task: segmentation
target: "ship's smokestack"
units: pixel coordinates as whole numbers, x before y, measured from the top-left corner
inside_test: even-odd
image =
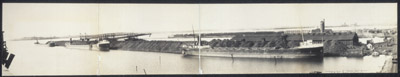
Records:
[[[325,20],[324,18],[321,22],[321,28],[320,26],[321,32],[322,33],[324,33],[325,29]]]

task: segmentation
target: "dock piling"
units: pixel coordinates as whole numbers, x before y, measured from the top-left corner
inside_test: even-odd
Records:
[[[159,63],[161,66],[161,56],[159,56]]]
[[[144,70],[143,68],[145,75],[147,75],[145,68]]]
[[[231,54],[232,63],[234,63],[234,61],[233,54]]]
[[[276,56],[274,56],[274,60],[276,66],[277,63]]]

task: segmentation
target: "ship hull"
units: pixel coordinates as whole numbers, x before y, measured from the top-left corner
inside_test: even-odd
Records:
[[[66,43],[65,46],[66,48],[71,49],[77,49],[88,50],[103,51],[109,51],[109,48],[105,47],[101,45],[99,46],[95,44],[91,45],[87,44],[83,45],[72,45],[68,43]]]
[[[109,51],[110,49],[110,44],[98,44],[97,47],[98,47],[100,51]]]
[[[311,48],[303,48],[285,49],[271,49],[253,48],[236,49],[234,48],[216,48],[210,49],[212,48],[205,49],[201,49],[201,56],[206,56],[225,57],[233,57],[252,58],[297,58],[316,57],[322,57],[322,53],[323,47],[315,47]],[[187,55],[199,55],[199,50],[197,49],[191,49],[189,50],[182,50],[182,54]]]

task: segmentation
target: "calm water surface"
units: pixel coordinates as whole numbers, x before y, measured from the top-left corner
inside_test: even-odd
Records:
[[[199,65],[198,56],[184,56],[180,54],[134,51],[112,50],[108,52],[85,50],[87,49],[70,49],[63,47],[49,47],[46,45],[35,45],[33,41],[7,41],[9,52],[16,54],[13,62],[8,71],[13,75],[93,75],[100,74],[104,75],[123,74],[144,74],[145,72],[148,74],[198,74]],[[316,58],[294,59],[276,59],[248,58],[233,58],[217,57],[202,57],[201,65],[204,74],[233,74],[231,73],[240,74],[249,73],[253,74],[264,73],[309,73],[315,71],[320,71],[324,73],[374,73],[380,71],[386,58],[390,56],[382,56],[376,57],[367,56],[363,57],[326,57],[318,59]]]

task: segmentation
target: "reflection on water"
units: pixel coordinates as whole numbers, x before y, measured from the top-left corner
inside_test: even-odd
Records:
[[[8,41],[7,44],[11,53],[15,53],[16,55],[9,71],[14,75],[84,75],[107,74],[105,75],[114,74],[144,74],[144,70],[148,74],[198,74],[198,56],[184,56],[180,54],[164,53],[151,52],[133,51],[112,50],[107,52],[77,49],[70,49],[63,47],[49,47],[46,45],[35,45],[33,41]],[[211,57],[202,57],[201,66],[204,74],[229,74],[233,73],[237,74],[252,73],[309,73],[315,71],[320,71],[324,73],[346,73],[351,72],[356,73],[361,72],[368,73],[372,73],[380,71],[387,56],[374,57],[366,56],[364,57],[335,57],[313,58],[289,59],[284,59],[246,58]]]
[[[248,73],[308,73],[314,71],[321,71],[322,69],[323,59],[319,58],[311,58],[291,59],[275,59],[255,58],[236,58],[216,57],[202,57],[202,68],[204,72],[202,73],[217,74],[224,74],[235,73],[239,74]],[[194,57],[190,56],[193,58],[197,58],[199,57]],[[314,67],[319,67],[317,68]]]

